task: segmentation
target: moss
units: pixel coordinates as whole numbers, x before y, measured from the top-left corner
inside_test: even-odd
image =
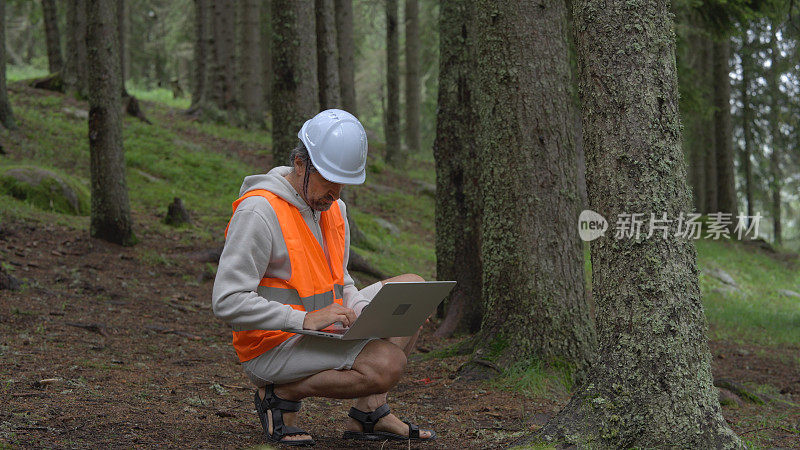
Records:
[[[18,199],[29,202],[39,208],[44,210],[75,215],[88,215],[90,211],[90,197],[89,190],[78,180],[55,169],[45,169],[35,166],[7,166],[0,169],[0,192]]]

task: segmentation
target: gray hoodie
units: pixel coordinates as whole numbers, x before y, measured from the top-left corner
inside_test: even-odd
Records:
[[[252,330],[281,330],[302,328],[306,312],[296,310],[277,301],[259,296],[256,291],[262,277],[289,279],[291,275],[291,266],[288,252],[276,214],[266,198],[254,195],[242,201],[231,219],[224,248],[221,255],[212,294],[212,306],[215,315],[229,324],[235,331]],[[319,223],[320,213],[312,210],[283,176],[291,172],[291,167],[276,167],[265,175],[255,175],[246,177],[240,190],[240,196],[251,190],[262,189],[270,191],[297,207],[309,228],[327,254]],[[358,316],[369,301],[359,293],[347,271],[350,237],[345,204],[340,198],[337,202],[345,222],[344,286],[343,297],[344,306],[353,308]]]

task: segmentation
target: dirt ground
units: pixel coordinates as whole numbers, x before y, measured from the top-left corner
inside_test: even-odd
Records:
[[[141,244],[129,249],[88,238],[88,234],[53,225],[14,221],[0,224],[0,259],[13,276],[30,284],[21,291],[0,291],[0,447],[102,448],[113,447],[247,448],[265,443],[252,403],[253,394],[231,348],[229,328],[214,317],[209,305],[213,278],[200,255],[210,247],[208,243],[187,244],[176,234],[162,234],[147,227],[156,217],[135,217]],[[537,429],[566,399],[530,398],[485,384],[460,380],[455,375],[464,358],[422,359],[418,357],[411,360],[405,378],[390,395],[390,403],[397,415],[438,431],[439,440],[411,447],[446,448],[500,448],[509,445],[520,432]],[[747,403],[722,407],[735,432],[763,447],[799,447],[800,410],[783,401],[800,401],[799,348],[766,349],[712,341],[714,377],[774,387],[775,398],[762,405]],[[363,446],[340,439],[348,402],[323,399],[306,399],[299,424],[311,432],[320,448],[346,448]],[[449,343],[434,340],[427,328],[417,348],[430,351]],[[407,443],[370,443],[373,448],[407,448]]]

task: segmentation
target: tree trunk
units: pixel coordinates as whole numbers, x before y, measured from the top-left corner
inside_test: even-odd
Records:
[[[340,80],[340,88],[342,108],[357,117],[357,110],[354,75],[355,73],[355,64],[354,55],[355,47],[353,29],[353,15],[352,0],[335,0],[335,13],[338,59],[338,65]]]
[[[700,295],[694,242],[674,235],[678,215],[690,211],[691,201],[681,143],[673,26],[668,2],[649,0],[634,3],[576,0],[574,10],[587,164],[589,198],[592,209],[614,223],[619,214],[665,214],[673,223],[665,238],[660,233],[648,239],[617,238],[610,232],[591,242],[593,297],[597,307],[598,352],[587,379],[564,408],[539,431],[538,436],[553,442],[595,448],[740,448],[744,446],[722,417],[717,389],[713,386],[706,326]]]
[[[386,162],[395,165],[402,165],[405,161],[405,156],[401,146],[400,123],[400,110],[399,97],[400,91],[399,58],[398,17],[398,0],[386,0],[386,30],[387,85],[386,126],[385,132],[386,146]]]
[[[88,25],[86,38],[88,70],[89,114],[88,123],[90,151],[91,195],[91,236],[124,245],[134,244],[128,196],[125,179],[125,163],[122,141],[121,88],[117,32],[114,3],[102,0],[87,0],[86,8]]]
[[[317,58],[320,109],[341,108],[340,84],[338,67],[337,46],[334,4],[333,0],[315,0],[316,20]]]
[[[714,43],[714,53],[713,72],[715,81],[714,86],[714,104],[715,140],[717,164],[717,178],[718,190],[717,203],[718,211],[722,213],[729,213],[733,219],[730,228],[733,229],[733,225],[738,214],[738,207],[734,171],[734,156],[732,136],[730,101],[730,68],[729,63],[730,47],[729,38]]]
[[[781,160],[783,140],[780,128],[781,123],[780,104],[780,69],[781,61],[776,32],[773,22],[770,42],[771,60],[771,66],[768,72],[768,89],[770,93],[770,126],[771,152],[769,161],[771,210],[773,218],[773,240],[776,245],[782,245],[781,201],[782,179]]]
[[[120,69],[121,91],[123,97],[129,96],[128,95],[125,84],[128,72],[127,68],[128,60],[126,38],[127,40],[126,25],[127,20],[126,1],[124,0],[117,0],[116,5],[117,33],[119,44],[119,61]]]
[[[273,58],[273,84],[271,113],[272,111],[273,165],[284,165],[288,163],[288,155],[298,142],[297,134],[305,121],[311,118],[318,112],[316,39],[314,33],[308,30],[315,30],[314,4],[313,0],[272,0]]]
[[[61,72],[63,68],[63,61],[60,40],[60,35],[58,27],[58,21],[57,8],[55,0],[42,0],[43,20],[45,28],[46,42],[48,61],[48,69],[51,74]]]
[[[272,51],[271,4],[270,0],[264,0],[261,9],[261,37],[263,92],[263,103],[265,111],[269,109],[271,102],[271,94],[273,82],[272,79]]]
[[[211,93],[209,99],[219,110],[231,110],[236,108],[236,91],[234,81],[235,67],[236,67],[234,38],[235,34],[235,5],[233,0],[216,0],[211,2],[211,15],[213,39],[212,53],[214,61],[210,87]]]
[[[195,33],[193,85],[192,96],[192,102],[188,112],[196,111],[205,101],[208,75],[207,64],[209,50],[208,47],[208,35],[210,31],[208,28],[209,4],[209,0],[195,0]]]
[[[261,34],[260,29],[261,9],[260,0],[245,0],[239,3],[241,13],[240,46],[239,58],[241,74],[240,86],[241,90],[240,97],[247,119],[247,124],[261,128],[264,122],[263,91],[263,70],[260,40]]]
[[[434,334],[445,338],[456,332],[476,333],[480,328],[483,315],[480,245],[478,235],[480,228],[480,200],[478,180],[479,175],[474,136],[476,122],[472,102],[474,56],[470,52],[474,41],[472,20],[474,0],[459,2],[441,2],[439,20],[440,46],[437,127],[433,150],[436,168],[436,187],[435,206],[437,278],[441,280],[454,280],[458,282],[448,300],[445,319]]]
[[[685,51],[683,57],[688,60],[688,65],[691,71],[691,77],[683,82],[692,85],[696,93],[697,100],[690,105],[687,111],[681,111],[686,130],[683,136],[684,147],[688,154],[689,168],[689,183],[692,189],[694,210],[698,212],[706,212],[706,188],[705,159],[708,148],[708,109],[703,98],[706,90],[710,87],[710,83],[704,82],[710,78],[705,71],[705,53],[707,39],[702,30],[700,20],[695,17],[690,17],[687,21],[692,25],[691,30],[686,38]]]
[[[80,97],[86,97],[87,60],[86,47],[86,0],[67,0],[67,26],[66,59],[64,69],[64,79],[65,87],[67,92],[77,93]]]
[[[406,145],[410,152],[417,152],[421,151],[420,126],[420,46],[418,4],[417,0],[406,0],[405,19],[406,29],[405,38],[406,60]]]
[[[742,154],[741,164],[743,168],[745,181],[746,216],[750,217],[754,217],[752,164],[751,160],[753,153],[754,138],[752,128],[754,120],[750,97],[751,72],[753,69],[753,50],[751,41],[746,35],[742,35],[744,40],[740,57],[742,68],[741,98],[742,102],[742,125],[744,146]]]
[[[715,133],[711,132],[714,128],[713,116],[703,121],[705,125],[701,132],[704,138],[701,145],[705,148],[704,167],[705,177],[704,184],[705,186],[704,203],[705,209],[701,212],[705,214],[718,212],[718,190],[717,163],[718,159],[716,153],[717,149]],[[713,92],[715,81],[713,75],[713,64],[714,56],[713,43],[707,38],[703,49],[704,73],[709,74],[704,83],[709,92]]]
[[[6,129],[16,129],[17,127],[8,97],[8,92],[6,86],[6,49],[5,26],[5,0],[0,0],[0,121]]]
[[[475,7],[476,62],[473,95],[478,127],[475,136],[480,174],[479,182],[482,204],[482,221],[479,240],[483,266],[482,291],[485,312],[474,357],[478,359],[493,359],[501,368],[541,361],[546,364],[560,362],[573,366],[579,376],[586,370],[596,342],[586,297],[582,245],[576,229],[580,206],[571,103],[565,3],[561,2],[496,4],[490,0],[482,0]]]

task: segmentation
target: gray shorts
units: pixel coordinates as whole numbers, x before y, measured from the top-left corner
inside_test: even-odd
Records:
[[[253,359],[242,363],[243,369],[253,383],[258,387],[262,387],[268,384],[283,384],[293,382],[320,372],[331,369],[340,370],[350,370],[356,358],[369,340],[353,340],[347,341],[296,334],[279,345]],[[377,282],[358,291],[370,301],[380,289],[381,283]]]

